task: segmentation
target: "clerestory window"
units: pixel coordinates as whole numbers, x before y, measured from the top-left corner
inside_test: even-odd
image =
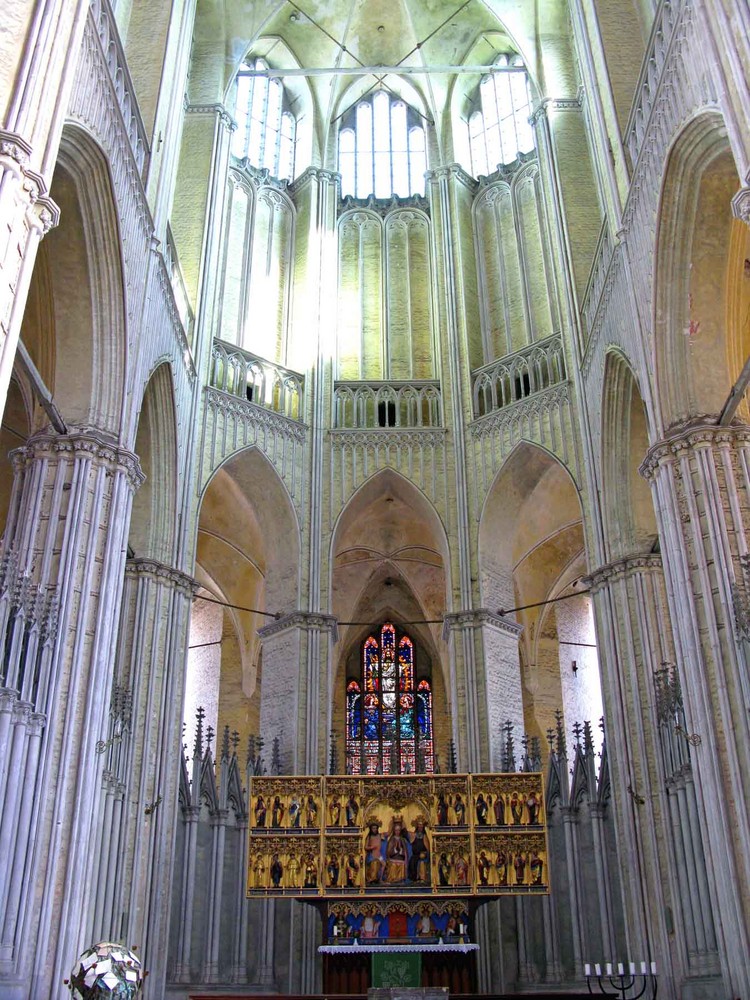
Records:
[[[357,774],[362,773],[373,774],[434,772],[434,756],[431,685],[426,678],[417,680],[413,642],[408,635],[398,632],[392,623],[385,622],[377,632],[369,636],[362,645],[359,676],[348,680],[346,690],[346,773]]]
[[[513,162],[519,154],[531,151],[534,146],[533,130],[529,120],[531,109],[528,77],[520,56],[501,55],[495,64],[500,70],[488,74],[480,84],[474,110],[470,115],[468,123],[473,176],[490,175],[501,165]]]
[[[424,174],[427,168],[425,131],[418,113],[402,101],[392,97],[386,91],[379,91],[371,97],[359,102],[344,115],[339,133],[339,168],[342,178],[342,195],[363,198],[373,195],[377,198],[389,198],[393,195],[404,197],[416,194],[423,195],[425,190]]]
[[[288,106],[284,90],[279,80],[260,76],[250,76],[249,72],[269,69],[263,60],[258,59],[241,67],[237,76],[235,115],[238,125],[234,136],[232,151],[239,160],[246,157],[252,166],[268,170],[272,177],[282,180],[294,178],[294,156],[296,132],[296,121]]]

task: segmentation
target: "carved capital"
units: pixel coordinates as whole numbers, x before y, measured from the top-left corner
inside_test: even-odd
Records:
[[[462,184],[472,192],[476,190],[478,186],[478,182],[468,174],[460,164],[456,163],[452,163],[446,165],[440,166],[426,172],[425,177],[427,181],[454,180]]]
[[[442,639],[447,642],[450,637],[451,632],[466,629],[473,629],[487,626],[513,639],[518,639],[524,630],[524,626],[506,617],[500,612],[495,613],[485,608],[469,609],[445,615],[443,621]]]
[[[61,435],[42,434],[29,439],[26,445],[11,452],[10,457],[16,472],[28,467],[34,460],[66,457],[74,461],[85,458],[107,466],[113,472],[124,474],[132,491],[135,492],[145,480],[138,458],[134,453],[108,441],[91,431]]]
[[[639,469],[642,476],[650,481],[661,466],[671,464],[689,452],[720,446],[750,445],[750,428],[745,425],[723,426],[716,423],[716,417],[707,415],[685,421],[670,428],[664,439],[654,444],[649,450]]]
[[[617,580],[645,573],[662,571],[662,560],[659,554],[649,554],[628,556],[599,567],[582,580],[594,593]]]
[[[731,203],[732,214],[747,225],[750,225],[750,185],[740,189],[733,197]]]
[[[338,619],[333,616],[324,614],[300,611],[294,611],[279,618],[270,624],[258,629],[258,634],[262,641],[294,629],[328,631],[334,643],[338,642]]]
[[[186,114],[199,114],[217,116],[220,120],[225,129],[231,132],[237,131],[237,123],[222,103],[218,102],[203,104],[191,104],[186,102],[184,106]]]
[[[152,559],[142,558],[136,558],[127,560],[125,570],[127,577],[135,578],[148,577],[181,592],[187,596],[192,597],[196,594],[199,586],[191,576],[177,569]]]

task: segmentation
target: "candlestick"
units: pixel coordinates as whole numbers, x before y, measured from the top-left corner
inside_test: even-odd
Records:
[[[591,972],[591,965],[587,962],[585,965],[585,974],[587,977],[590,976]]]
[[[612,964],[607,962],[606,967],[606,975],[611,976],[613,971]]]
[[[656,961],[652,961],[651,964],[651,971],[652,975],[655,975],[657,971],[656,965]]]
[[[601,976],[601,967],[599,963],[595,963],[595,972],[597,976]]]
[[[646,974],[647,972],[647,963],[645,962],[641,962],[641,974]]]
[[[632,976],[633,975],[637,972],[636,971],[635,963],[631,961],[629,964],[629,972]]]

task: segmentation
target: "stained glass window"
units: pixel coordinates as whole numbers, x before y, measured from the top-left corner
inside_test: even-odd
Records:
[[[238,124],[233,140],[232,152],[240,159],[246,157],[252,166],[268,169],[270,175],[278,179],[292,179],[294,175],[294,149],[296,134],[296,120],[287,108],[284,90],[278,79],[270,79],[264,76],[250,76],[248,72],[267,70],[267,64],[260,59],[250,64],[243,64],[237,77],[235,116]]]
[[[361,662],[361,677],[348,680],[346,691],[346,752],[348,773],[400,773],[433,772],[434,758],[431,688],[429,680],[424,678],[417,681],[414,647],[412,640],[388,622],[383,624],[378,633],[370,635],[362,645]]]
[[[415,194],[425,194],[424,174],[427,168],[425,134],[418,112],[402,101],[391,97],[386,91],[379,91],[344,114],[339,135],[339,170],[342,176],[342,196],[389,198],[393,195],[404,197]]]
[[[529,119],[531,112],[531,102],[527,76],[521,57],[502,55],[494,64],[502,69],[485,77],[480,84],[475,109],[469,117],[468,124],[473,176],[488,175],[496,171],[499,165],[513,162],[519,154],[531,151],[534,146],[533,132]]]

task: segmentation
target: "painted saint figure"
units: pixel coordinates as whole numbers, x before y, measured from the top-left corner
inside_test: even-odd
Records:
[[[465,806],[460,793],[456,793],[455,799],[453,805],[456,818],[456,824],[460,826],[465,825]]]
[[[532,790],[527,797],[526,804],[529,818],[527,822],[531,825],[536,825],[538,821],[539,808],[540,804],[535,792]]]
[[[255,879],[254,882],[255,888],[266,888],[265,867],[265,858],[261,855],[257,855],[254,861],[253,867],[255,875]]]
[[[360,865],[356,857],[351,853],[347,858],[345,870],[346,886],[349,888],[353,888],[357,886],[358,876],[360,869]]]
[[[517,825],[521,823],[523,810],[523,803],[519,798],[517,792],[513,792],[510,801],[510,808],[513,824]]]
[[[477,860],[477,870],[480,886],[488,886],[489,882],[489,876],[491,869],[491,863],[484,850],[482,850],[478,859]]]
[[[331,826],[341,826],[341,804],[337,795],[335,795],[332,800],[329,806],[329,817]]]
[[[288,858],[287,867],[288,876],[287,877],[287,883],[290,888],[299,888],[299,881],[300,863],[295,854],[291,853]]]
[[[446,887],[450,885],[450,865],[446,853],[441,853],[438,864],[438,879],[440,887]]]
[[[315,828],[317,825],[317,819],[318,807],[312,794],[307,796],[306,813],[306,824],[307,828]]]
[[[358,820],[359,806],[356,800],[354,792],[349,797],[349,798],[346,804],[345,815],[346,813],[346,827],[356,827],[358,824]]]
[[[543,862],[536,850],[531,855],[529,864],[532,884],[537,885],[543,885]]]
[[[455,882],[456,886],[468,886],[469,867],[468,863],[462,854],[455,858],[454,864],[456,877]]]
[[[256,827],[265,827],[266,823],[267,807],[266,807],[263,795],[258,795],[256,802],[255,809]]]
[[[444,793],[440,793],[438,797],[437,808],[437,824],[440,826],[447,826],[449,822],[448,815],[448,803],[446,802]]]
[[[505,804],[503,796],[498,794],[495,798],[493,809],[494,810],[495,824],[498,825],[504,825],[505,821]]]
[[[296,794],[292,796],[289,807],[289,826],[292,828],[299,828],[301,824],[301,807],[298,796]]]
[[[503,886],[507,885],[507,861],[506,854],[502,851],[498,851],[496,858],[495,864],[497,876],[497,884]]]
[[[525,857],[522,853],[518,853],[513,860],[513,865],[515,872],[515,877],[516,885],[520,885],[524,884],[525,878],[525,873],[526,861]]]
[[[305,861],[304,884],[304,888],[317,888],[318,880],[318,869],[316,859],[311,855],[307,855]]]
[[[275,796],[272,808],[272,820],[271,825],[276,828],[282,826],[283,817],[285,812],[285,808],[279,796]]]

